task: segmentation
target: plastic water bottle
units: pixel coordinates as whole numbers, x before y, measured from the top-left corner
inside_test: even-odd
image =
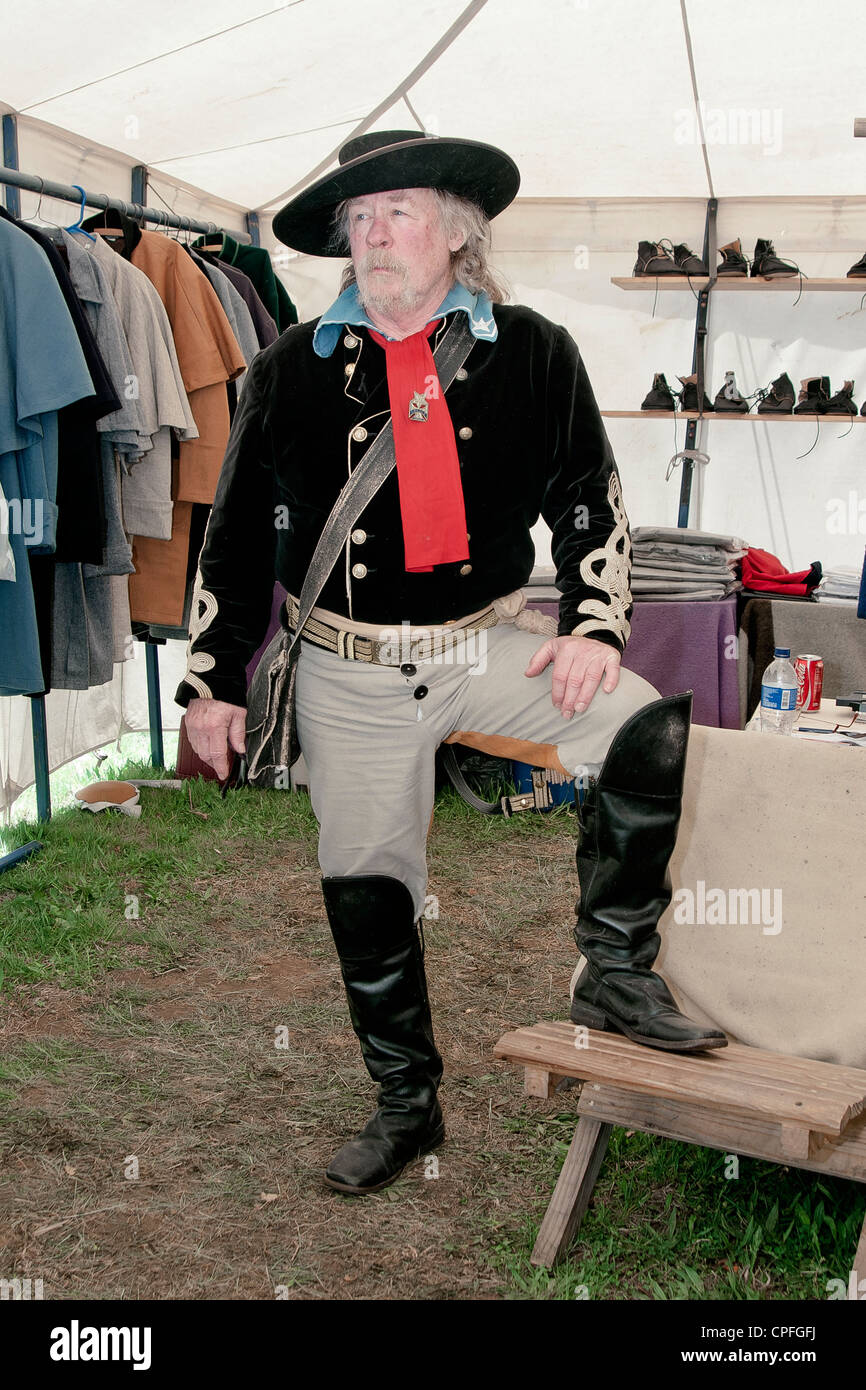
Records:
[[[790,659],[790,648],[776,647],[774,651],[774,659],[763,673],[761,691],[761,731],[787,735],[792,735],[796,719],[797,681],[795,669]]]

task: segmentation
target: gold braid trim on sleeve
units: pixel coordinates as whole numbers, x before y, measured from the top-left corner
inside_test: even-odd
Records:
[[[214,668],[215,660],[212,655],[202,652],[193,653],[192,648],[196,640],[211,624],[218,611],[218,603],[213,594],[203,588],[201,573],[197,571],[193,593],[187,651],[187,669],[184,679],[197,693],[200,698],[213,699],[213,693],[204,681],[195,673],[204,673]]]
[[[614,518],[615,524],[603,547],[593,549],[580,563],[580,573],[585,584],[600,591],[605,597],[584,599],[578,606],[578,612],[590,615],[573,630],[573,635],[590,635],[594,631],[602,630],[614,633],[624,646],[630,633],[630,624],[625,616],[632,601],[629,582],[631,557],[631,545],[618,475],[615,470],[611,473],[608,489],[608,498]]]

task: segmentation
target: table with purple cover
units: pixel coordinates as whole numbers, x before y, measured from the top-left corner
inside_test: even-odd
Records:
[[[722,600],[686,601],[636,601],[631,621],[631,633],[623,659],[624,667],[644,677],[664,696],[694,690],[693,722],[707,726],[741,729],[738,675],[738,636],[736,595]],[[529,605],[555,617],[558,611],[557,603],[533,600],[529,589]]]

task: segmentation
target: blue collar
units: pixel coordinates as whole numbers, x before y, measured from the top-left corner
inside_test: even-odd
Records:
[[[318,321],[313,337],[313,346],[318,357],[330,357],[344,326],[363,326],[373,329],[377,328],[368,317],[359,299],[357,285],[353,284],[342,293]],[[473,337],[487,341],[495,341],[498,335],[491,301],[484,291],[474,295],[462,285],[455,283],[435,313],[430,316],[429,322],[455,309],[466,310]]]

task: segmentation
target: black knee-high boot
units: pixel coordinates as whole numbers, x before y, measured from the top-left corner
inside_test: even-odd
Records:
[[[651,970],[661,943],[656,924],[671,901],[672,887],[667,865],[675,846],[681,809],[692,700],[691,693],[659,700],[634,714],[617,733],[581,812],[582,833],[576,857],[580,890],[575,938],[589,965],[574,990],[571,1021],[596,1029],[620,1031],[635,1042],[670,1051],[695,1051],[726,1046],[725,1033],[699,1026],[681,1014],[662,978]]]
[[[437,1092],[443,1069],[433,1036],[421,945],[411,892],[403,882],[387,876],[359,875],[322,878],[322,888],[329,922],[340,961],[352,1021],[369,1074],[379,1084],[378,1109],[363,1131],[341,1148],[328,1165],[326,1182],[341,1191],[363,1193],[378,1190],[396,1179],[408,1162],[438,1145],[445,1136]]]

